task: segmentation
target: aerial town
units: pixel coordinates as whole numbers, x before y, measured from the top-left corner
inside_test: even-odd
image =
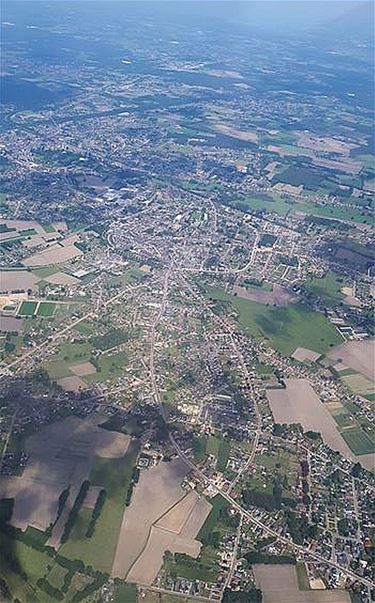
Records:
[[[309,56],[304,40],[285,42],[288,67],[275,39],[207,29],[205,38],[197,24],[190,27],[175,16],[167,23],[155,11],[144,17],[142,2],[122,24],[121,15],[104,13],[100,24],[79,1],[68,10],[59,3],[37,19],[31,3],[7,2],[3,24],[4,98],[2,102],[0,160],[0,600],[5,602],[208,603],[369,603],[375,600],[375,348],[373,312],[375,304],[373,107],[365,84],[370,48],[339,38],[325,41],[309,61],[311,81],[298,57]],[[328,70],[341,81],[335,89]],[[247,53],[254,55],[252,68],[247,65]],[[149,34],[157,25],[160,40]]]

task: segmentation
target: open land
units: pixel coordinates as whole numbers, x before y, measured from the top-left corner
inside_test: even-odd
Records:
[[[152,584],[162,565],[164,551],[181,552],[197,557],[200,550],[200,543],[194,539],[210,511],[211,506],[194,492],[186,494],[180,485],[188,470],[179,460],[166,463],[162,463],[142,473],[130,506],[125,512],[111,575],[123,577],[144,584]]]
[[[295,565],[276,565],[254,564],[254,570],[257,587],[262,590],[263,598],[263,603],[350,603],[351,600],[348,592],[341,590],[330,591],[326,590],[319,591],[315,590],[300,591],[299,589]]]
[[[119,458],[125,454],[130,440],[128,436],[99,428],[98,423],[102,420],[102,416],[94,415],[88,419],[82,420],[75,417],[70,417],[46,427],[26,439],[26,451],[30,457],[22,477],[14,477],[0,476],[0,490],[2,498],[16,498],[12,520],[14,525],[24,530],[29,525],[44,531],[56,519],[59,497],[62,491],[71,485],[71,494],[69,498],[74,500],[74,494],[90,473],[94,455],[106,458]]]
[[[370,455],[358,456],[354,454],[337,428],[336,424],[328,410],[320,400],[307,380],[294,378],[285,380],[286,388],[282,389],[268,390],[267,395],[274,418],[277,423],[301,423],[305,431],[313,431],[320,432],[324,442],[334,450],[337,450],[347,458],[360,462],[370,470],[374,467],[375,455]]]
[[[369,340],[347,342],[332,349],[327,356],[333,360],[342,362],[347,366],[362,374],[370,380],[374,380],[375,374],[375,339],[367,339]]]

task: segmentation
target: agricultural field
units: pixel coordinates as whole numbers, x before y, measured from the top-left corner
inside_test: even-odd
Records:
[[[165,551],[186,553],[190,557],[198,557],[201,545],[195,538],[210,510],[210,505],[193,491],[186,493],[181,487],[181,482],[187,472],[187,468],[179,461],[175,460],[167,463],[162,463],[141,473],[139,482],[134,491],[132,500],[124,515],[112,571],[113,576],[125,578],[131,582],[138,582],[151,585],[163,564],[163,556]]]
[[[325,353],[332,347],[341,343],[343,339],[336,329],[329,323],[323,314],[311,310],[299,303],[280,308],[276,308],[265,306],[256,302],[228,295],[221,289],[209,287],[206,293],[213,299],[230,303],[236,312],[240,324],[246,333],[256,337],[264,337],[276,350],[285,355],[289,356],[299,347],[303,347],[318,353]]]
[[[350,603],[351,600],[348,592],[341,590],[300,590],[296,569],[296,566],[291,564],[277,565],[256,564],[253,566],[257,587],[262,590],[263,600],[264,603]]]
[[[95,455],[102,456],[105,460],[122,458],[126,451],[129,443],[129,436],[101,429],[97,426],[104,418],[100,415],[95,415],[83,420],[74,417],[70,417],[47,426],[26,439],[25,450],[30,457],[21,477],[0,476],[0,498],[15,498],[12,521],[13,525],[22,529],[32,526],[44,532],[57,519],[58,501],[61,492],[70,486],[70,493],[68,501],[73,500],[82,482],[88,478]],[[53,530],[52,540],[56,542]],[[59,521],[55,527],[59,531]]]
[[[91,538],[86,537],[86,533],[91,516],[91,510],[83,506],[78,516],[78,520],[72,530],[69,540],[61,548],[61,553],[71,559],[80,558],[86,565],[91,565],[96,569],[110,573],[112,568],[120,528],[124,513],[126,497],[131,481],[138,454],[138,441],[132,441],[124,456],[116,458],[107,458],[95,457],[89,477],[90,485],[103,487],[106,491],[107,496],[100,515],[96,522],[94,534]]]
[[[375,339],[369,339],[361,341],[351,341],[335,347],[329,352],[328,357],[338,365],[342,363],[345,367],[349,367],[359,373],[371,380],[374,380],[375,352]]]
[[[275,422],[280,423],[300,423],[305,431],[312,430],[320,433],[324,442],[334,450],[338,451],[347,458],[360,462],[369,470],[373,469],[374,455],[368,454],[375,452],[374,442],[370,449],[370,440],[366,433],[358,427],[351,432],[350,428],[347,432],[340,428],[332,417],[327,406],[321,403],[307,379],[285,379],[286,389],[268,390],[267,395]]]

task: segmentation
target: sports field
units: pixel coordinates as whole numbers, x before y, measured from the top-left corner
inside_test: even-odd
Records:
[[[33,316],[36,310],[38,303],[34,301],[23,301],[18,311],[18,316],[22,316],[29,317]]]
[[[37,312],[37,316],[44,317],[48,318],[53,316],[55,311],[56,305],[56,304],[49,302],[41,302],[38,307]]]

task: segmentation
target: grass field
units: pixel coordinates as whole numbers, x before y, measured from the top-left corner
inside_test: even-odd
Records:
[[[97,361],[97,372],[90,375],[85,376],[85,381],[89,383],[96,382],[101,382],[105,381],[109,379],[115,379],[119,377],[122,373],[123,367],[127,364],[128,358],[126,352],[120,352],[109,356],[100,356]]]
[[[334,207],[330,205],[319,205],[314,203],[305,197],[303,201],[298,201],[289,202],[273,192],[271,200],[264,200],[260,198],[249,196],[238,201],[234,198],[230,205],[244,211],[250,211],[265,210],[269,212],[274,212],[282,216],[292,213],[301,212],[310,215],[359,223],[374,223],[370,215],[362,215],[363,211],[359,208],[347,207]]]
[[[344,296],[341,292],[341,288],[343,285],[343,280],[332,273],[328,273],[325,277],[319,279],[317,278],[312,279],[305,284],[305,290],[308,292],[318,296],[322,299],[325,304],[331,306],[336,305],[343,300]]]
[[[221,289],[209,287],[207,291],[208,296],[214,299],[230,303],[237,313],[239,322],[243,329],[251,335],[268,339],[271,346],[284,355],[291,355],[297,347],[304,347],[320,353],[325,353],[333,346],[342,343],[343,339],[337,331],[327,320],[323,314],[312,311],[301,304],[295,304],[284,307],[275,308],[237,297],[230,296]]]
[[[55,311],[56,305],[56,304],[49,302],[41,302],[38,307],[37,314],[37,316],[44,317],[52,317]]]
[[[18,311],[18,316],[22,316],[29,317],[33,316],[36,310],[37,306],[37,302],[33,301],[23,301]]]
[[[41,267],[37,268],[33,268],[31,272],[38,277],[42,279],[43,279],[52,275],[60,271],[59,267],[52,265],[50,266]]]
[[[51,223],[47,222],[42,222],[40,223],[43,229],[46,233],[51,233],[55,232],[55,229]]]
[[[94,334],[95,332],[95,324],[90,322],[86,320],[83,320],[76,325],[74,326],[74,330],[83,335],[89,336]]]
[[[375,438],[373,434],[369,435],[363,431],[360,427],[356,428],[353,428],[341,431],[341,434],[353,452],[358,455],[366,454],[375,452]]]
[[[215,530],[219,520],[220,513],[230,504],[219,494],[209,500],[212,505],[211,511],[200,530],[196,538],[203,543],[209,542],[211,533]]]
[[[136,585],[128,583],[116,583],[114,591],[114,603],[138,603],[138,594]]]
[[[115,459],[95,458],[91,473],[89,478],[92,485],[102,486],[107,491],[107,497],[100,515],[96,522],[94,535],[90,538],[86,538],[85,534],[92,510],[82,508],[79,514],[79,519],[73,527],[69,540],[61,549],[62,554],[71,559],[81,559],[86,564],[91,565],[96,569],[107,572],[111,571],[113,560],[115,553],[119,531],[125,506],[125,500],[139,448],[138,442],[132,440],[126,454],[123,458]]]
[[[21,542],[17,541],[3,533],[0,533],[1,541],[1,569],[0,574],[1,578],[5,580],[11,593],[13,600],[18,599],[23,602],[26,601],[34,602],[43,601],[43,603],[51,603],[55,600],[50,597],[36,586],[36,581],[48,572],[48,566],[53,564],[51,557],[44,553],[34,549]],[[22,572],[26,573],[27,579],[23,579],[20,573],[16,573],[12,568],[12,559],[14,560]]]

